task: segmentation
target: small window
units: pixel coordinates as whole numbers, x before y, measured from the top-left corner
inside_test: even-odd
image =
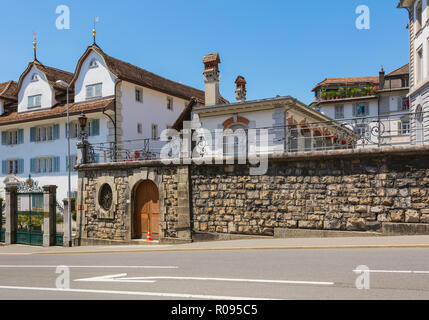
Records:
[[[36,73],[34,74],[33,74],[31,78],[31,82],[37,82],[39,79],[38,75]]]
[[[96,68],[98,67],[98,63],[96,59],[94,58],[93,58],[90,63],[89,67],[92,68]]]
[[[34,108],[41,107],[41,95],[35,95],[33,96],[29,96],[28,99],[28,108]]]
[[[399,123],[399,134],[402,135],[409,135],[410,133],[410,124],[409,120],[401,120]]]
[[[36,127],[36,134],[35,141],[37,142],[50,141],[54,140],[53,127],[54,126],[45,126],[43,127]]]
[[[17,174],[18,172],[18,160],[14,159],[16,160],[8,160],[7,165],[7,170],[8,174]]]
[[[152,124],[152,139],[156,140],[158,137],[158,125],[154,124]]]
[[[167,99],[167,109],[169,110],[173,110],[173,98],[169,97]]]
[[[137,102],[143,102],[143,91],[140,89],[136,88],[135,91],[135,98]]]
[[[369,115],[369,105],[365,103],[361,103],[359,104],[355,104],[354,106],[353,113],[355,117],[361,117]]]
[[[422,26],[422,11],[423,13],[422,6],[422,1],[418,1],[416,5],[416,32],[419,32],[421,30]]]
[[[335,119],[344,119],[344,106],[342,105],[336,105],[335,108]]]
[[[142,125],[143,124],[139,123],[137,125],[137,132],[138,134],[142,134]]]
[[[402,97],[401,106],[401,110],[399,111],[408,111],[409,109],[409,98],[407,97]]]
[[[87,85],[86,88],[86,99],[91,99],[98,98],[102,97],[102,83],[97,83],[99,84]]]
[[[366,129],[367,125],[365,124],[357,124],[355,128],[355,132],[361,137],[359,138],[364,138],[366,133]]]

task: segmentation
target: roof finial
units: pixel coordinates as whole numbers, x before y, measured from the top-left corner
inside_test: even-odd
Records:
[[[96,45],[96,24],[99,20],[99,17],[95,17],[94,20],[93,35],[93,44]]]
[[[38,61],[37,58],[37,36],[36,32],[33,32],[33,41],[34,57],[34,61]]]

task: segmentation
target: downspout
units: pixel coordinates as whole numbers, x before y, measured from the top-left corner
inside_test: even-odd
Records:
[[[115,88],[114,111],[114,161],[117,162],[117,121],[117,90],[118,84],[122,84],[122,80],[118,80],[118,78],[115,82]]]

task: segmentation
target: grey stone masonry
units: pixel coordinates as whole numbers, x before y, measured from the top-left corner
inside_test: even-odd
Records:
[[[43,186],[44,207],[43,230],[43,247],[55,246],[56,226],[56,194],[57,186],[50,185],[48,186]]]
[[[275,228],[359,231],[381,231],[383,223],[403,223],[420,224],[429,223],[429,148],[389,148],[374,150],[353,150],[291,154],[271,157],[268,172],[261,176],[251,176],[247,165],[235,165],[233,171],[225,166],[193,166],[191,173],[192,189],[193,229],[200,232],[208,232],[262,235],[273,235]]]
[[[17,219],[16,215],[17,211],[17,194],[18,186],[14,185],[8,186],[8,184],[5,188],[5,192],[6,208],[5,207],[6,215],[6,222],[5,243],[6,245],[14,244],[16,241]]]

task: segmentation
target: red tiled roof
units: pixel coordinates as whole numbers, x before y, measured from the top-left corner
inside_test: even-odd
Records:
[[[76,68],[75,74],[72,82],[76,81],[82,64],[91,51],[95,51],[102,56],[108,68],[117,78],[158,91],[180,98],[190,101],[194,96],[199,102],[204,102],[205,98],[205,92],[162,77],[131,64],[112,57],[103,52],[96,44],[88,47],[86,51],[80,59]],[[221,98],[222,103],[228,103],[226,99]]]
[[[0,83],[0,98],[8,99],[10,100],[17,101],[17,97],[18,89],[17,91],[18,86],[16,82],[14,81],[7,81],[9,82]]]
[[[401,75],[405,75],[409,74],[409,64],[407,64],[397,69],[386,75],[386,77],[397,76]]]
[[[341,85],[346,86],[346,85],[367,84],[365,83],[377,85],[379,84],[379,77],[377,76],[368,76],[366,77],[354,77],[332,78],[327,78],[321,82],[317,84],[315,88],[311,91],[314,91],[320,87],[325,86]]]
[[[10,112],[5,113],[4,115],[0,116],[0,126],[8,125],[12,124],[42,120],[54,118],[65,117],[67,112],[67,105],[63,104],[64,105],[56,105],[50,109],[33,111],[31,112],[19,113],[15,110]],[[82,113],[80,112],[90,113],[104,110],[113,109],[114,103],[114,98],[110,98],[108,99],[96,100],[83,103],[70,103],[70,115],[76,115]]]

